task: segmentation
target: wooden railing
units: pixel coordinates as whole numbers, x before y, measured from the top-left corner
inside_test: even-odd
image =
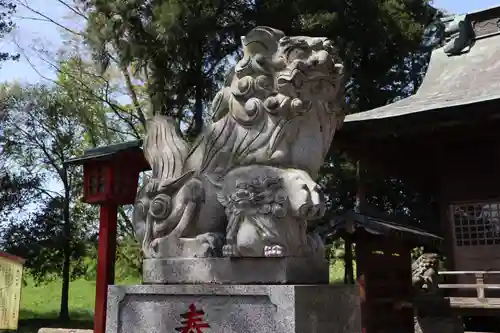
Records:
[[[494,284],[484,283],[488,276],[496,275],[500,276],[500,271],[444,271],[439,273],[441,276],[468,276],[472,275],[475,279],[475,283],[465,284],[456,283],[454,284],[439,284],[439,288],[444,289],[467,290],[476,290],[476,297],[449,297],[451,305],[456,307],[487,308],[500,308],[500,298],[490,298],[486,297],[485,292],[487,290],[500,290],[500,284]]]
[[[500,271],[444,271],[438,273],[441,275],[448,276],[473,275],[475,278],[475,284],[441,284],[438,286],[442,289],[469,289],[467,290],[475,289],[477,298],[482,299],[486,298],[485,295],[485,290],[493,290],[500,289],[500,284],[489,284],[485,283],[485,277],[489,275],[500,275]]]

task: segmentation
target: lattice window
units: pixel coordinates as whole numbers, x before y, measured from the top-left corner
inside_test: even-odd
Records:
[[[454,227],[456,246],[491,245],[500,244],[500,202],[492,202],[490,203],[477,203],[457,204],[451,205],[451,210]]]

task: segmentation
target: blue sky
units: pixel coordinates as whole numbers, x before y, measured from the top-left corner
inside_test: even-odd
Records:
[[[465,13],[477,11],[482,9],[486,9],[492,7],[500,6],[500,0],[474,0],[476,1],[468,0],[434,0],[434,6],[440,8],[445,9],[452,13],[460,14]]]
[[[37,16],[22,8],[19,8],[16,32],[0,43],[0,48],[15,52],[17,48],[16,43],[28,52],[28,56],[32,63],[43,76],[54,77],[53,71],[45,65],[42,61],[38,59],[35,53],[29,51],[32,45],[39,47],[43,45],[47,49],[56,50],[62,46],[61,30],[51,23],[34,20],[25,19],[25,17],[30,17]],[[4,64],[0,69],[0,82],[10,81],[14,80],[32,83],[43,81],[40,76],[22,56],[21,62]],[[452,13],[466,13],[500,5],[500,0],[435,0],[434,5],[439,8],[445,9]],[[67,17],[67,10],[55,0],[30,0],[30,5],[42,13],[66,25],[74,25],[72,19]]]

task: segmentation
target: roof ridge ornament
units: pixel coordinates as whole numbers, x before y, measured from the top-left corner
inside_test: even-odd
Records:
[[[440,48],[443,48],[444,53],[450,56],[457,56],[469,52],[473,44],[474,37],[474,33],[471,22],[467,14],[437,18],[425,29],[424,33],[422,46],[426,49],[432,50]]]

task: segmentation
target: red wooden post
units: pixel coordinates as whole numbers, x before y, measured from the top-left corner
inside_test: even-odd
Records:
[[[114,284],[116,248],[117,224],[117,205],[113,203],[103,203],[100,208],[100,223],[99,230],[98,253],[98,258],[96,284],[96,295],[94,321],[94,333],[105,333],[107,299],[108,285]]]

